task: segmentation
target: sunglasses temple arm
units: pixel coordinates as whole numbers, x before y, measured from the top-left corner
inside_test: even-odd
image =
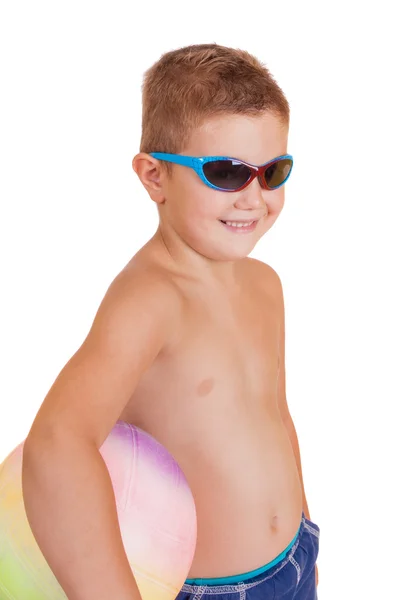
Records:
[[[194,167],[194,162],[197,158],[185,156],[173,154],[163,153],[151,153],[151,157],[152,156],[158,159],[177,164],[190,167]]]

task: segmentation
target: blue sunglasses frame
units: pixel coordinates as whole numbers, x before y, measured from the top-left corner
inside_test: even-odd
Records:
[[[151,152],[150,155],[155,158],[161,160],[189,167],[193,169],[204,183],[209,187],[219,191],[232,192],[240,191],[245,188],[257,177],[262,188],[270,190],[276,190],[287,182],[293,167],[293,156],[288,154],[279,156],[260,166],[253,165],[242,160],[230,157],[220,156],[196,157],[165,153],[155,152]],[[244,185],[234,189],[228,189],[216,186],[209,181],[204,174],[203,167],[206,163],[216,161],[223,161],[228,160],[237,162],[246,166],[250,169],[251,175]],[[264,176],[265,171],[275,162],[282,159],[290,159],[292,163],[290,170],[283,182],[277,186],[272,188],[267,185]]]

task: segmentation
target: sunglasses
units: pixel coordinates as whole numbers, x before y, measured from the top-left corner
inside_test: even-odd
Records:
[[[193,168],[204,183],[211,188],[222,191],[231,192],[240,191],[245,188],[257,177],[262,188],[274,191],[286,182],[291,172],[294,158],[290,155],[283,155],[273,159],[264,165],[256,166],[234,158],[218,156],[206,157],[193,157],[173,154],[153,152],[149,154],[157,159]]]

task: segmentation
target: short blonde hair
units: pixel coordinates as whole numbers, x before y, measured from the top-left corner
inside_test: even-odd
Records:
[[[210,118],[219,115],[236,114],[254,116],[269,111],[282,121],[282,127],[289,127],[290,113],[289,104],[283,92],[263,63],[246,51],[222,46],[215,43],[188,46],[163,54],[159,60],[145,72],[142,88],[142,133],[139,151],[147,153],[154,152],[179,153],[188,142],[193,131]],[[173,165],[169,163],[163,163],[167,173],[171,174]]]

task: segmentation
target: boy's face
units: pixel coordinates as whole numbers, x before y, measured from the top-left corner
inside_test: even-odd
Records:
[[[192,168],[174,164],[171,177],[167,177],[163,171],[160,172],[158,192],[153,194],[146,184],[149,194],[159,205],[160,227],[171,240],[178,234],[179,238],[198,253],[213,260],[222,261],[234,261],[248,256],[259,240],[272,226],[282,210],[284,203],[285,185],[273,191],[262,189],[257,178],[243,190],[238,192],[225,192],[212,189],[203,182]],[[275,116],[269,113],[254,117],[235,115],[218,116],[207,121],[204,125],[194,132],[186,146],[179,154],[197,157],[206,156],[224,156],[241,159],[254,165],[261,165],[280,155],[287,154],[288,131]],[[228,229],[221,221],[238,221],[242,220],[258,220],[255,230],[249,233],[237,233]]]

